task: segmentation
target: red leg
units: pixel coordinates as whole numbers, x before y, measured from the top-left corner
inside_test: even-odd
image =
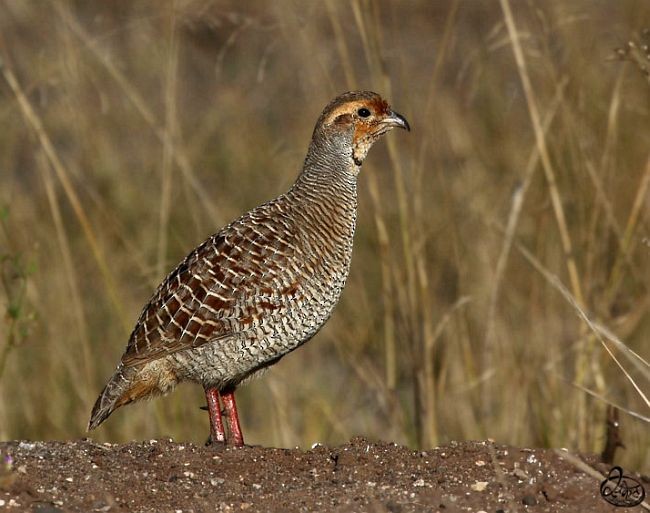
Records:
[[[234,390],[223,391],[221,395],[228,419],[230,435],[230,443],[235,446],[239,447],[244,445],[243,434],[240,425],[235,401]]]
[[[221,407],[219,403],[219,392],[217,388],[206,388],[205,391],[210,421],[210,434],[212,443],[220,442],[224,444],[226,440],[224,427],[221,414]]]

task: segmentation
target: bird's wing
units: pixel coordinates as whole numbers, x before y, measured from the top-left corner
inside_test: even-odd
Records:
[[[281,212],[268,210],[273,206],[266,207],[247,214],[201,244],[168,276],[142,311],[122,359],[124,366],[132,366],[149,362],[173,353],[234,336],[255,328],[266,316],[282,314],[300,292],[300,283],[293,278],[298,275],[301,248],[296,231],[290,218]]]

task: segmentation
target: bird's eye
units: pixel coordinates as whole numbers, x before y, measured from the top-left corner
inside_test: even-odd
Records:
[[[364,118],[370,116],[371,113],[370,110],[364,107],[362,108],[360,108],[357,112],[359,116]]]

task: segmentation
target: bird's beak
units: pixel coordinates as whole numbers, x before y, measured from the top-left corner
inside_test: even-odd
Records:
[[[381,123],[391,127],[395,127],[404,129],[410,132],[410,126],[408,122],[401,114],[391,111],[391,113],[381,121]]]

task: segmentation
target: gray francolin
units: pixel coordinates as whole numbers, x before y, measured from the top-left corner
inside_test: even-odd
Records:
[[[115,409],[137,400],[169,392],[181,381],[199,382],[205,389],[210,420],[212,441],[244,445],[234,397],[236,387],[312,338],[327,321],[339,299],[349,272],[357,212],[357,178],[362,164],[373,143],[394,127],[409,130],[409,123],[375,92],[345,92],[327,105],[317,122],[301,173],[288,192],[248,212],[209,238],[190,253],[165,279],[141,313],[119,365],[94,405],[88,429],[96,429]],[[224,429],[220,399],[227,416],[229,437]]]

